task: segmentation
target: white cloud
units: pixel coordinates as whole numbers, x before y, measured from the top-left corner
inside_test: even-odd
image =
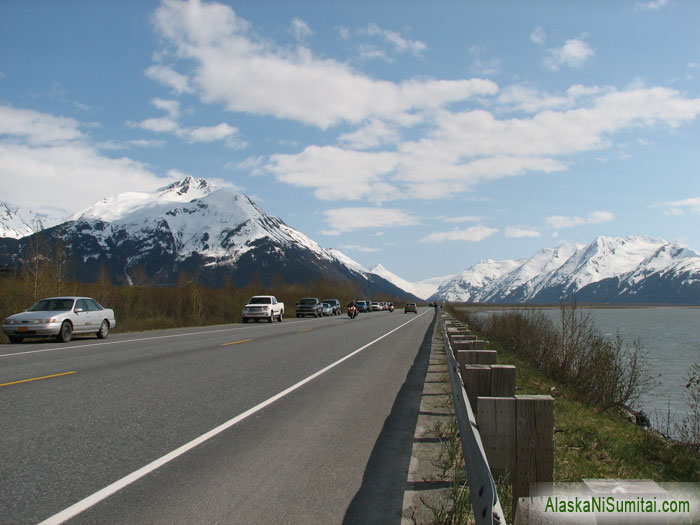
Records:
[[[486,227],[482,225],[478,225],[465,229],[461,229],[455,228],[454,230],[446,232],[435,232],[421,239],[420,242],[434,242],[457,241],[463,241],[478,242],[498,232],[498,229]]]
[[[279,181],[296,186],[314,189],[316,197],[323,200],[357,200],[361,198],[374,196],[373,201],[378,202],[399,196],[398,189],[382,180],[382,176],[394,170],[398,164],[397,153],[389,152],[371,153],[346,150],[332,146],[327,147],[309,146],[297,155],[281,154],[272,155],[265,169],[274,174]]]
[[[84,137],[83,133],[79,130],[79,122],[71,118],[61,117],[26,109],[16,109],[10,106],[0,106],[0,135],[7,135],[21,138],[32,144],[57,144],[75,141]]]
[[[323,211],[325,221],[332,229],[322,232],[327,235],[335,235],[342,233],[359,229],[372,228],[380,228],[402,226],[408,226],[418,224],[418,220],[413,216],[400,209],[359,207],[355,208],[351,207]]]
[[[422,53],[427,49],[427,45],[419,41],[413,41],[406,39],[399,33],[382,28],[371,22],[363,32],[371,36],[379,36],[393,47],[396,52],[401,53],[409,52],[415,56],[422,56]]]
[[[354,251],[366,253],[371,253],[378,252],[380,249],[365,246],[345,244],[339,247],[343,250],[350,251]]]
[[[667,5],[668,0],[652,0],[654,1],[640,2],[635,3],[635,11],[650,11],[657,10]]]
[[[467,216],[451,217],[439,216],[434,219],[441,221],[449,223],[455,223],[476,222],[480,222],[484,218],[477,216]]]
[[[562,47],[548,50],[548,55],[544,63],[547,68],[557,72],[563,66],[574,68],[580,67],[590,58],[595,54],[592,48],[585,42],[579,39],[571,39],[566,41]]]
[[[192,128],[181,126],[178,120],[180,116],[180,106],[178,101],[174,100],[155,99],[151,101],[154,106],[169,113],[167,117],[151,118],[138,122],[127,122],[130,126],[157,133],[171,133],[191,144],[195,143],[225,141],[226,145],[233,149],[244,149],[248,144],[240,138],[238,129],[226,123],[221,123],[217,125]]]
[[[168,66],[162,65],[155,65],[148,68],[145,72],[146,75],[153,80],[171,88],[175,94],[192,93],[193,89],[190,85],[188,77],[177,72]]]
[[[595,224],[614,221],[615,217],[613,213],[604,211],[594,211],[586,217],[573,216],[569,217],[565,216],[550,216],[545,221],[548,225],[556,229],[569,228],[581,225],[590,224]]]
[[[700,214],[700,197],[693,198],[689,198],[680,200],[665,202],[659,205],[668,208],[667,213],[674,215],[684,215],[685,213]]]
[[[505,236],[508,238],[536,238],[541,237],[542,234],[538,231],[533,229],[528,229],[513,227],[507,227],[506,229]]]
[[[546,35],[544,29],[539,26],[534,28],[530,36],[530,40],[536,44],[541,46],[545,44],[546,40]]]
[[[502,119],[495,114],[481,109],[461,112],[437,111],[432,125],[421,140],[400,142],[393,149],[358,152],[335,146],[309,146],[299,153],[273,156],[264,168],[282,182],[314,189],[317,197],[328,200],[369,198],[378,203],[399,198],[438,199],[464,192],[485,181],[525,174],[529,172],[552,173],[568,170],[565,156],[608,147],[615,132],[642,127],[663,126],[675,127],[696,118],[700,112],[700,99],[689,99],[668,88],[637,88],[624,91],[576,85],[568,89],[566,96],[549,105],[564,105],[565,111],[543,110],[530,117]],[[398,140],[391,128],[369,123],[363,128],[341,137],[350,147],[367,148]],[[533,91],[528,94],[522,91],[504,102],[521,104],[530,96],[533,110],[538,105],[546,105],[544,98]]]
[[[352,149],[370,149],[389,144],[394,144],[399,142],[401,136],[396,126],[378,119],[372,119],[363,126],[353,132],[340,135],[338,141],[343,144]]]
[[[80,132],[78,121],[35,111],[0,106],[0,181],[21,180],[23,184],[6,184],[3,188],[3,198],[17,205],[54,216],[67,216],[105,197],[123,192],[125,187],[152,190],[171,182],[172,177],[160,177],[150,171],[146,165],[127,157],[113,158],[104,155],[98,146],[89,142],[90,137]]]
[[[314,34],[314,32],[304,20],[295,17],[290,24],[290,31],[297,41],[302,41]]]
[[[221,103],[229,110],[291,119],[325,128],[342,122],[357,123],[372,117],[400,119],[416,109],[431,108],[493,92],[498,88],[491,82],[482,79],[439,81],[428,79],[413,80],[399,84],[370,78],[335,60],[315,58],[308,49],[289,50],[255,38],[248,23],[236,15],[230,7],[219,4],[186,3],[174,0],[159,6],[154,17],[157,32],[176,49],[172,58],[192,63],[188,85],[196,85],[201,98],[205,103]],[[420,45],[391,37],[393,45],[410,50],[421,49]],[[168,86],[175,87],[169,76],[152,74],[152,78],[164,80]],[[387,38],[391,36],[378,30]]]

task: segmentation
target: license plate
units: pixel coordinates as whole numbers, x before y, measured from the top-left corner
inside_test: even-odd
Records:
[[[27,332],[27,327],[23,326],[19,327],[18,326],[17,332],[19,333],[23,333]]]

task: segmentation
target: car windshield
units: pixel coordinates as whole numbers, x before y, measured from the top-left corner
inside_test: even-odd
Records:
[[[254,297],[250,300],[249,304],[269,304],[271,303],[271,299],[267,297]]]
[[[57,299],[45,299],[38,302],[29,309],[29,311],[69,311],[73,306],[73,300],[65,298],[59,298]]]
[[[359,301],[358,300],[357,305],[361,305],[364,306],[366,304],[365,301]]]
[[[325,303],[324,301],[323,306],[329,307],[333,307],[332,306],[330,303],[326,302]]]
[[[307,305],[311,305],[316,304],[316,300],[314,299],[301,299],[300,304]]]

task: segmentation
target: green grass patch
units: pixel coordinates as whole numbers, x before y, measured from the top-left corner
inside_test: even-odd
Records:
[[[516,386],[518,394],[530,394],[551,395],[555,400],[555,442],[554,481],[580,481],[585,478],[649,479],[660,482],[700,482],[700,456],[689,447],[670,442],[652,431],[632,424],[618,409],[603,410],[580,402],[566,386],[555,382],[512,351],[497,342],[491,341],[491,348],[497,350],[499,364],[511,364],[516,366]]]

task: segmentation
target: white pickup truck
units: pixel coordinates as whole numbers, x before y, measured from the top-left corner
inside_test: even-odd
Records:
[[[247,323],[249,319],[253,319],[257,322],[261,319],[265,319],[271,323],[275,318],[280,322],[282,321],[284,312],[284,302],[278,302],[275,296],[263,295],[251,297],[248,302],[244,305],[242,313],[242,319],[243,323]]]

